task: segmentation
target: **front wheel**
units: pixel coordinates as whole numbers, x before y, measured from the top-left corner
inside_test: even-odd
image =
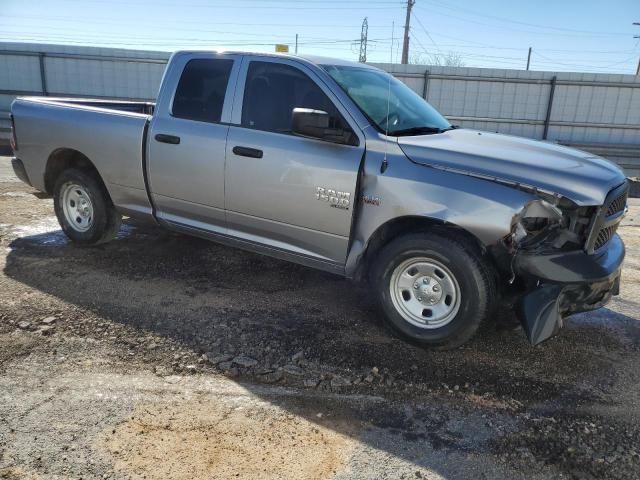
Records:
[[[455,348],[472,337],[493,305],[495,293],[488,267],[479,253],[462,238],[444,233],[409,234],[391,242],[382,249],[372,270],[374,284],[389,327],[402,336],[419,343],[445,349]]]
[[[100,181],[90,174],[78,169],[68,169],[61,173],[54,186],[54,209],[59,222],[64,232],[73,242],[83,245],[95,245],[112,240],[116,235],[120,227],[122,218],[113,205],[105,188]]]

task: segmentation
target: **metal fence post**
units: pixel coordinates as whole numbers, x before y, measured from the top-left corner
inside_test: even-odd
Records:
[[[548,100],[548,104],[544,123],[544,127],[542,139],[547,140],[550,121],[551,114],[552,110],[554,97],[557,78],[554,74],[551,80],[550,85],[550,91]]]
[[[45,96],[49,95],[48,94],[45,66],[45,54],[43,53],[39,53],[40,76],[41,80],[41,84],[42,94]]]
[[[427,68],[424,73],[424,79],[423,90],[422,95],[423,99],[427,100],[428,91],[429,77],[430,72]]]

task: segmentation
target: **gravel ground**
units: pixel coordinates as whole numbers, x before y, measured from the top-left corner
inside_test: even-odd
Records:
[[[621,296],[604,309],[573,317],[560,335],[536,347],[529,346],[509,311],[466,346],[451,352],[435,352],[409,345],[387,335],[369,292],[335,276],[161,230],[154,226],[126,220],[117,241],[95,248],[78,248],[68,243],[53,217],[52,202],[14,179],[5,160],[0,160],[0,479],[81,478],[307,478],[506,479],[595,478],[630,479],[640,478],[640,269],[640,203],[634,200],[621,232],[628,249]]]

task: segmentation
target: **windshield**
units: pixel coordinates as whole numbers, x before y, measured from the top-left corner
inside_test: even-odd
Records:
[[[375,125],[381,131],[393,136],[438,133],[454,128],[443,116],[421,97],[403,83],[387,73],[381,71],[358,67],[325,65],[323,67]]]

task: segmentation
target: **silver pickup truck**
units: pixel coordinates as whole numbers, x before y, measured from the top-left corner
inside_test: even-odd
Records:
[[[260,54],[183,51],[171,56],[156,103],[44,98],[18,98],[12,105],[14,169],[21,180],[54,197],[55,212],[65,234],[78,245],[95,245],[114,239],[123,215],[156,222],[164,227],[314,267],[364,282],[369,293],[379,301],[390,329],[407,339],[440,348],[452,348],[468,340],[501,301],[513,306],[531,343],[536,344],[555,334],[568,314],[601,307],[618,292],[625,247],[615,231],[626,210],[628,184],[621,170],[601,157],[561,146],[516,137],[458,128],[402,83],[374,67],[332,59]]]

